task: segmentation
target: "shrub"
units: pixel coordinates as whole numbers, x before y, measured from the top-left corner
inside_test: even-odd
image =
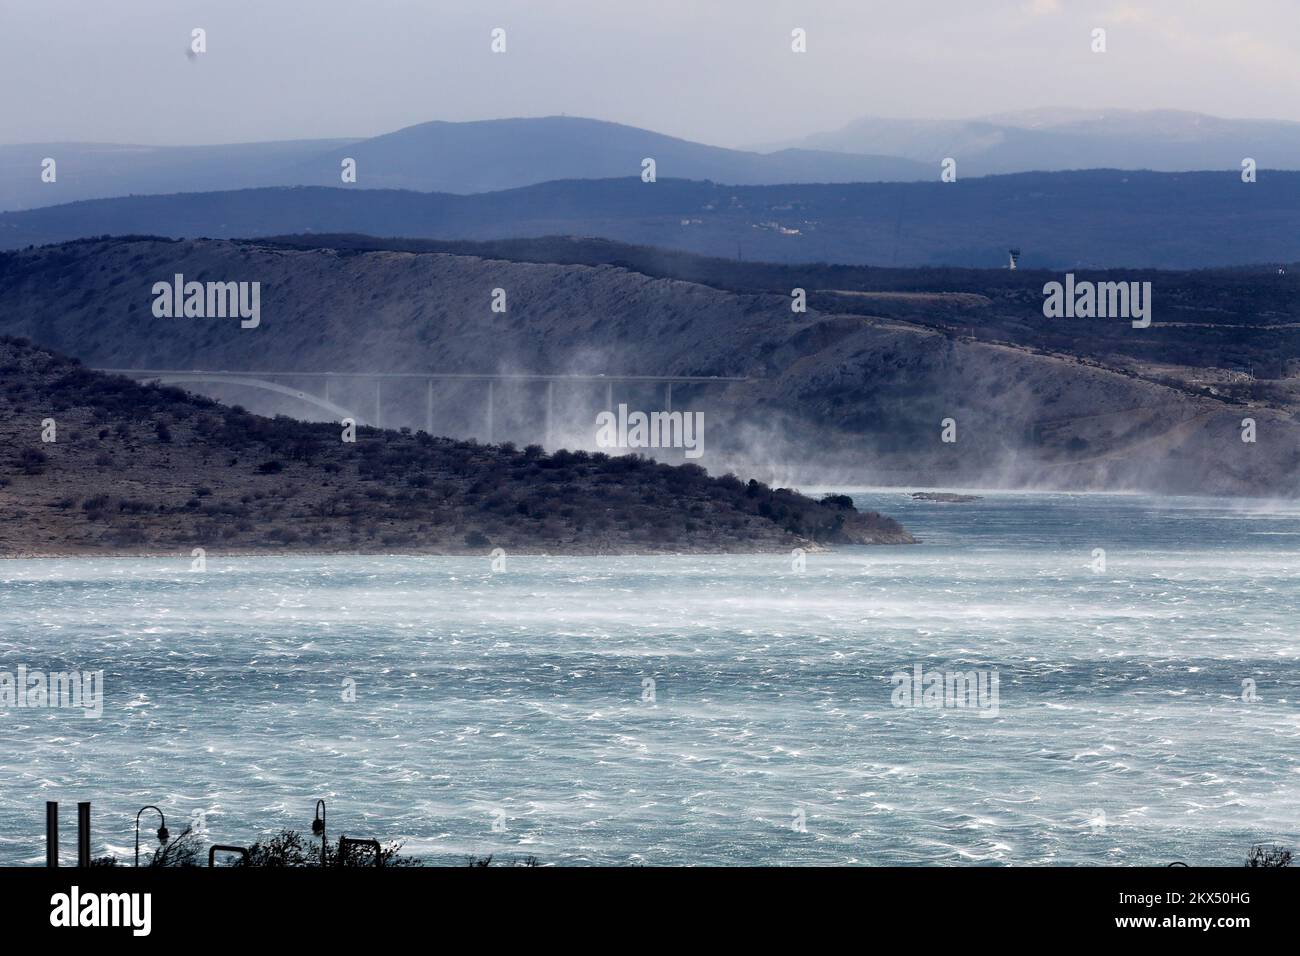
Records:
[[[19,454],[19,466],[23,473],[29,475],[38,475],[43,474],[50,458],[43,450],[28,447]]]
[[[193,832],[192,828],[187,826],[182,833],[155,851],[147,864],[151,867],[193,867],[205,865],[202,843],[198,835]]]
[[[322,865],[322,848],[318,839],[304,836],[293,830],[283,830],[273,836],[256,842],[250,847],[247,865],[241,860],[235,865],[257,867],[318,867]],[[332,868],[340,865],[357,866],[374,865],[373,851],[350,849],[348,859],[340,861],[337,843],[325,842],[323,866]],[[380,846],[380,864],[385,867],[406,867],[423,865],[420,860],[400,855],[402,843],[391,842]]]
[[[475,868],[487,867],[493,865],[494,855],[489,855],[485,857],[477,857],[471,856],[466,858],[466,864],[468,867]],[[539,867],[540,865],[535,856],[530,855],[521,859],[509,861],[503,865],[507,866],[526,867]]]
[[[1252,867],[1264,867],[1268,868],[1289,867],[1292,861],[1292,852],[1285,847],[1275,844],[1257,844],[1250,849],[1245,866]]]
[[[827,494],[820,500],[820,504],[824,506],[844,510],[850,510],[854,509],[854,503],[850,496],[842,494]]]

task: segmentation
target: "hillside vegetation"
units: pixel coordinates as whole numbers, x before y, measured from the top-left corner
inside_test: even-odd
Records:
[[[913,540],[894,520],[872,513],[858,513],[844,497],[820,501],[729,475],[714,478],[694,465],[674,466],[637,457],[497,446],[366,428],[357,429],[355,442],[344,442],[339,425],[263,418],[170,388],[150,387],[85,369],[78,361],[5,337],[0,352],[0,556],[100,553],[158,553],[284,551],[465,553],[592,553],[784,551],[838,544],[907,543]]]

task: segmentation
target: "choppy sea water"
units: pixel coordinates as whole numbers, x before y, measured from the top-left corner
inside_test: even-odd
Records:
[[[493,574],[487,558],[369,557],[226,558],[212,548],[205,573],[190,572],[190,557],[0,562],[0,668],[104,669],[103,718],[52,710],[0,709],[0,865],[43,863],[44,800],[64,802],[65,858],[74,851],[75,800],[93,801],[94,853],[131,857],[135,810],[160,804],[174,834],[199,813],[211,842],[245,845],[273,828],[309,829],[316,797],[327,799],[330,834],[406,840],[405,851],[442,864],[493,853],[500,861],[535,855],[542,864],[1240,864],[1252,842],[1300,840],[1300,510],[1207,500],[1088,495],[993,494],[974,504],[918,504],[895,492],[855,493],[856,503],[897,516],[925,543],[808,555],[801,573],[787,556],[572,558],[507,557],[506,571]],[[893,706],[891,674],[934,669],[999,672],[998,716],[959,710]],[[1094,548],[1106,550],[1106,571],[1095,571]],[[343,700],[346,680],[355,681],[356,701]]]

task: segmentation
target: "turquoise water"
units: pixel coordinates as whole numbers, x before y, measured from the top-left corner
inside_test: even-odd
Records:
[[[787,556],[575,558],[507,557],[506,571],[493,574],[488,559],[390,557],[226,558],[211,548],[205,573],[190,572],[190,557],[0,562],[0,668],[104,669],[103,718],[56,710],[0,709],[0,865],[43,863],[43,801],[64,801],[65,854],[73,842],[76,799],[94,801],[94,852],[131,856],[134,812],[146,803],[162,805],[174,834],[199,813],[212,842],[246,844],[271,828],[308,829],[316,797],[327,799],[331,834],[406,840],[406,851],[455,864],[469,855],[535,856],[544,864],[854,864],[1239,863],[1254,841],[1300,842],[1300,512],[1204,500],[1085,495],[992,495],[971,505],[916,504],[900,493],[855,493],[856,501],[902,519],[923,544],[809,555],[801,573]],[[893,706],[891,674],[931,670],[998,671],[999,713]],[[1106,550],[1106,571],[1093,571],[1095,548]],[[1255,700],[1242,700],[1245,680],[1255,681]]]

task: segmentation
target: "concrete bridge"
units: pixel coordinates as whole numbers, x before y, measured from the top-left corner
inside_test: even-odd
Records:
[[[287,396],[322,409],[336,419],[351,418],[358,423],[383,427],[383,387],[386,382],[425,383],[425,431],[434,435],[434,389],[437,382],[473,382],[485,384],[484,409],[487,442],[493,442],[496,386],[504,384],[544,383],[546,387],[545,418],[546,447],[551,445],[555,383],[605,384],[605,408],[613,411],[613,391],[616,384],[662,385],[664,389],[664,411],[672,411],[673,385],[707,386],[749,381],[748,377],[699,376],[533,374],[318,372],[282,371],[219,371],[199,370],[100,368],[96,371],[128,377],[138,381],[172,385],[201,384],[239,385]],[[373,417],[365,418],[332,400],[340,383],[373,383]],[[304,380],[320,386],[311,391],[280,380],[298,383]]]

